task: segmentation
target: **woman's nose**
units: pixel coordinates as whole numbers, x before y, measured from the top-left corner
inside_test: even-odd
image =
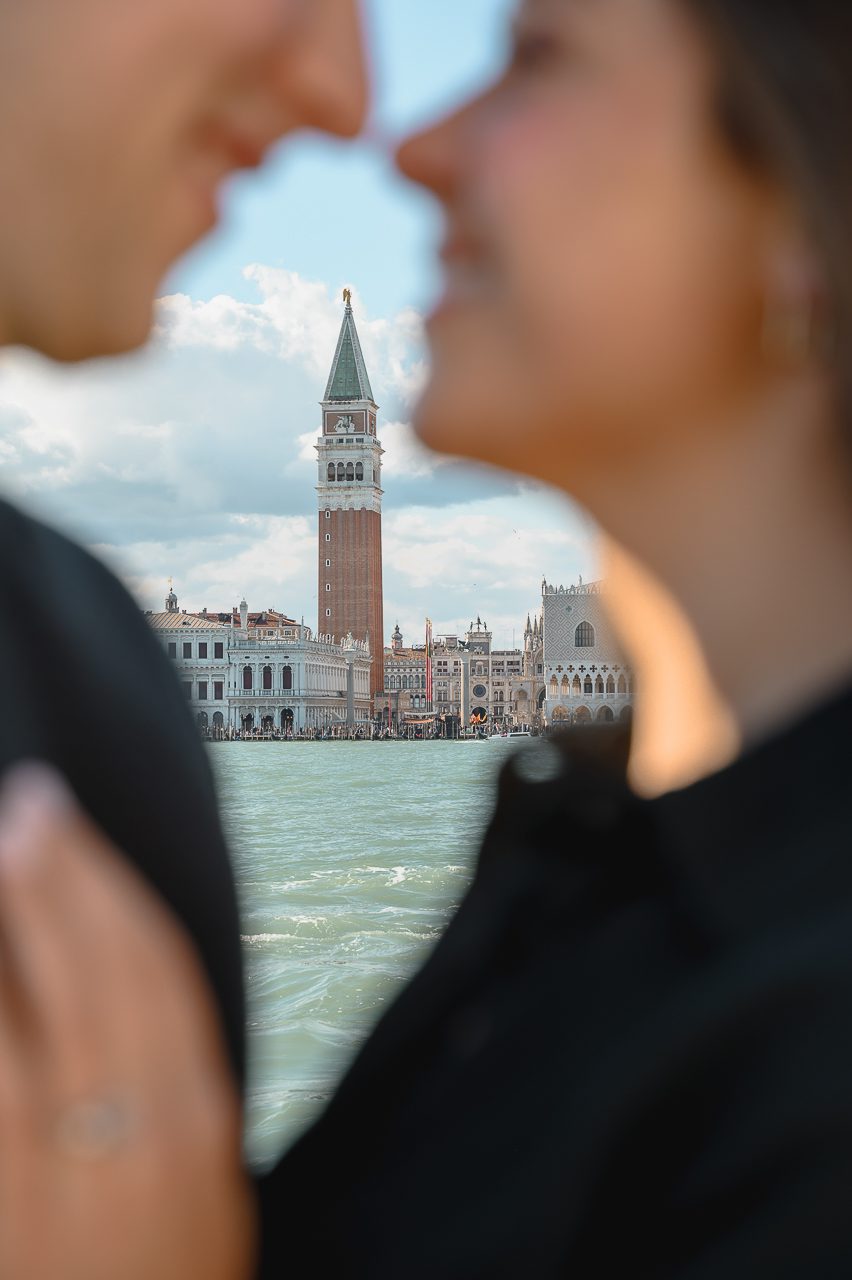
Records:
[[[399,146],[396,153],[396,164],[401,173],[411,181],[427,189],[440,198],[449,198],[456,187],[458,174],[459,132],[461,113],[457,113],[404,140]]]

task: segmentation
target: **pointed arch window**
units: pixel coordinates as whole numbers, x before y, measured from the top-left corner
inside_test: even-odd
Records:
[[[573,696],[578,697],[582,696],[582,684],[579,676],[575,674],[573,681]]]
[[[593,696],[593,685],[592,680],[590,676],[586,676],[584,683],[584,696]]]
[[[627,683],[625,678],[623,675],[619,677],[618,684],[618,694],[621,696],[626,696],[627,692]]]
[[[581,622],[577,627],[575,633],[575,647],[594,647],[595,643],[595,631],[593,626],[588,622]]]
[[[608,696],[614,696],[616,691],[615,681],[612,675],[609,675],[607,680],[606,691]]]

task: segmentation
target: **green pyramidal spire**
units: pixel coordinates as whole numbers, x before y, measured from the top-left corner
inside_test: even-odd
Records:
[[[344,293],[345,308],[343,321],[325,396],[325,401],[353,401],[374,399],[353,315],[350,293],[347,289]]]

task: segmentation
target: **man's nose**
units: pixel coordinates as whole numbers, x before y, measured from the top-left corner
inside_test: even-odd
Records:
[[[344,137],[355,136],[363,127],[368,105],[368,85],[362,26],[358,0],[303,0],[284,34],[276,79],[282,105],[304,127],[313,128]]]

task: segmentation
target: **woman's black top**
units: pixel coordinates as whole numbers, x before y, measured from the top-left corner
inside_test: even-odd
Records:
[[[611,726],[581,728],[511,761],[502,774],[497,810],[483,846],[474,885],[432,957],[377,1028],[319,1122],[291,1151],[265,1185],[266,1278],[287,1276],[289,1256],[311,1258],[322,1276],[391,1280],[510,1280],[672,1278],[694,1280],[850,1280],[852,1268],[852,694],[846,694],[715,776],[655,802],[640,802],[626,787],[627,730]]]
[[[667,1277],[689,1280],[829,1280],[852,1277],[852,788],[849,768],[852,693],[847,693],[716,776],[656,802],[638,802],[625,785],[626,733],[618,727],[585,728],[514,758],[502,774],[498,804],[469,894],[439,946],[364,1047],[325,1114],[263,1182],[264,1280],[309,1275],[351,1280],[457,1280]],[[0,533],[4,550],[0,766],[25,757],[50,760],[65,774],[90,813],[166,898],[193,934],[215,990],[236,1071],[242,1074],[242,981],[235,899],[207,761],[175,674],[136,606],[107,571],[71,543],[0,503]]]

